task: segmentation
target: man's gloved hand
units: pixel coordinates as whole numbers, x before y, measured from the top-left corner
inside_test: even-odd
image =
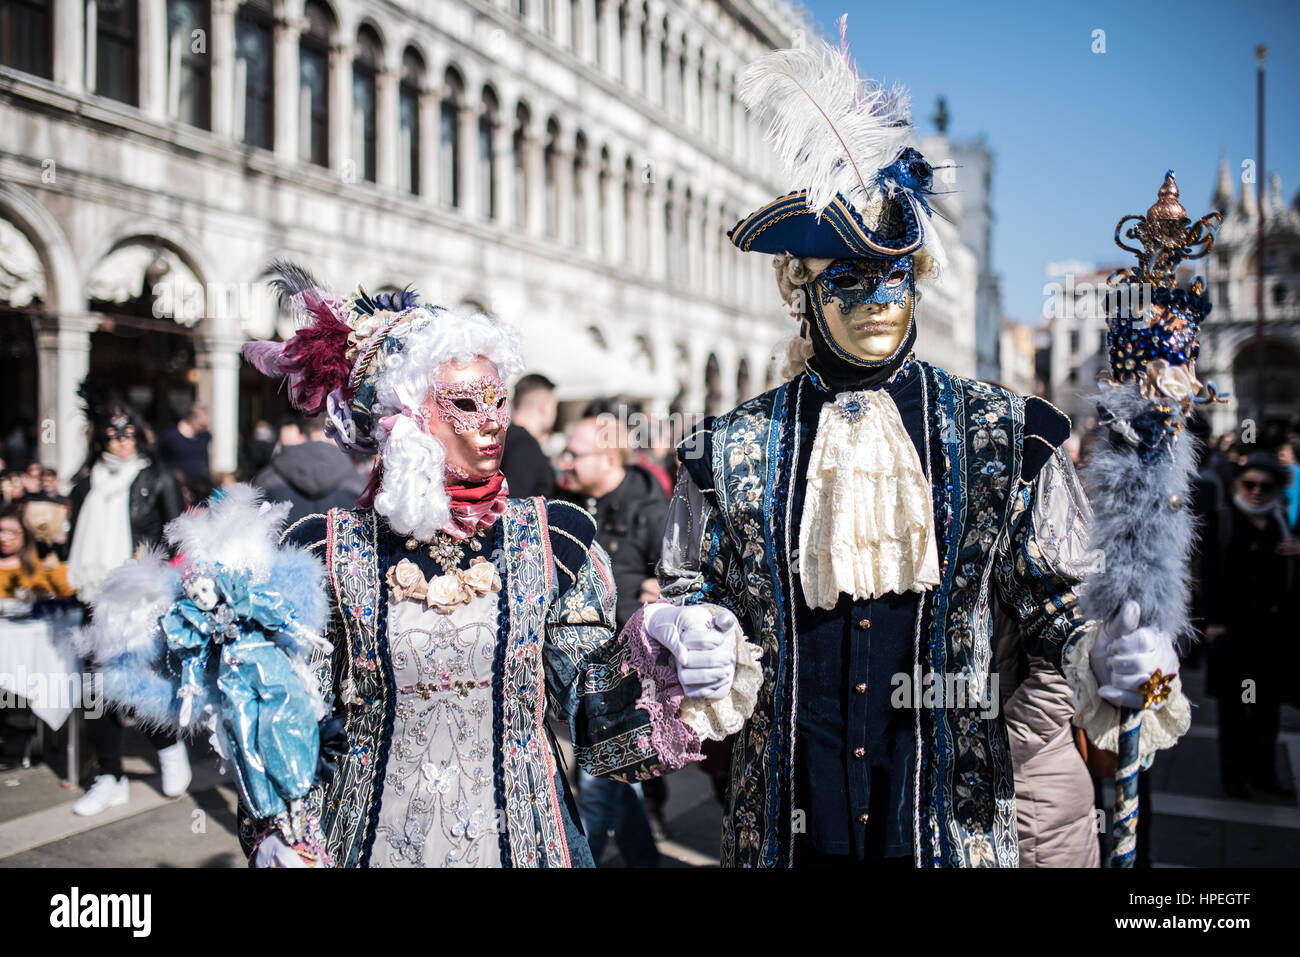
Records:
[[[672,654],[685,695],[694,699],[719,699],[729,696],[735,673],[736,647],[734,630],[739,624],[731,612],[718,606],[705,604],[680,607],[665,603],[655,603],[644,607],[643,620],[646,633]]]
[[[1099,695],[1115,706],[1143,709],[1143,695],[1138,689],[1158,668],[1164,676],[1171,677],[1178,672],[1179,662],[1171,635],[1148,626],[1138,627],[1141,612],[1138,602],[1128,600],[1113,619],[1101,625],[1091,656],[1090,664],[1099,686]],[[1153,703],[1152,709],[1159,709],[1163,703]]]
[[[251,861],[251,866],[255,868],[305,868],[309,866],[278,832],[272,832],[262,840],[254,852]]]

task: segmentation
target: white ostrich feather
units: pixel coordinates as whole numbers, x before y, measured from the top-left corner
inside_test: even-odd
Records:
[[[809,209],[819,215],[839,193],[863,216],[879,198],[878,171],[895,161],[911,137],[910,98],[901,85],[887,87],[873,80],[860,80],[846,56],[828,44],[820,42],[810,47],[773,52],[754,62],[743,75],[738,91],[745,105],[768,127],[767,140],[774,146],[798,189],[806,190]]]
[[[228,487],[219,499],[206,508],[190,511],[172,521],[165,530],[168,541],[190,561],[214,562],[233,569],[249,573],[257,580],[267,574],[275,558],[280,532],[291,509],[291,503],[265,503],[259,491],[249,485],[239,484]]]

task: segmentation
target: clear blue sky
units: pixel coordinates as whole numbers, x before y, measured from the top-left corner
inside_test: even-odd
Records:
[[[1105,264],[1124,260],[1111,238],[1121,215],[1146,211],[1167,168],[1175,169],[1183,203],[1193,219],[1208,211],[1221,156],[1239,178],[1242,160],[1255,156],[1256,44],[1268,45],[1265,156],[1268,172],[1281,174],[1284,200],[1290,205],[1300,187],[1300,3],[1295,0],[1188,0],[1184,2],[1046,2],[933,0],[919,4],[878,3],[873,0],[804,0],[828,39],[837,37],[838,15],[848,13],[850,47],[862,74],[909,86],[918,134],[932,134],[936,97],[947,97],[950,137],[961,140],[984,136],[995,157],[993,267],[1002,277],[1005,314],[1036,325],[1041,320],[1045,263],[1072,259]],[[1092,53],[1094,30],[1105,30],[1105,53]]]

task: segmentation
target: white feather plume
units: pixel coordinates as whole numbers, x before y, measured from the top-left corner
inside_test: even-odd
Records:
[[[911,137],[910,98],[902,86],[887,87],[873,80],[860,80],[846,56],[828,44],[821,42],[805,48],[775,51],[754,62],[743,75],[738,92],[746,107],[768,128],[767,140],[774,146],[794,181],[794,188],[806,190],[809,209],[819,215],[839,193],[863,216],[879,201],[878,171],[895,161]]]
[[[192,560],[211,562],[251,574],[255,580],[266,575],[275,559],[280,532],[291,509],[291,503],[263,503],[261,493],[250,485],[238,484],[227,488],[222,496],[206,508],[193,510],[174,519],[164,530],[167,538],[177,551]]]

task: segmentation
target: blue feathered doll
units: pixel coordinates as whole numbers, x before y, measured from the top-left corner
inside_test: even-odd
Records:
[[[232,767],[242,801],[253,818],[276,820],[286,841],[309,858],[321,856],[313,822],[304,818],[301,801],[314,782],[320,749],[319,721],[327,712],[316,670],[327,662],[332,646],[321,636],[329,615],[320,560],[295,547],[277,547],[289,505],[263,503],[257,490],[243,485],[231,488],[211,506],[186,513],[166,526],[166,538],[181,558],[174,568],[160,552],[149,553],[109,574],[93,607],[93,623],[81,632],[78,649],[100,663],[106,700],[135,714],[144,724],[189,732],[206,727],[213,747]]]

